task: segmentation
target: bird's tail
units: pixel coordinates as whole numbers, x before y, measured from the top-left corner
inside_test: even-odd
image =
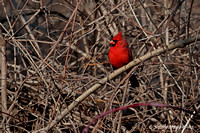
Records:
[[[135,87],[139,87],[139,83],[135,75],[133,74],[129,79],[130,82],[132,87],[135,88]]]

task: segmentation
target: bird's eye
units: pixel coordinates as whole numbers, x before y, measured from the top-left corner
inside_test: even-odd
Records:
[[[116,44],[118,40],[113,40],[115,43]]]

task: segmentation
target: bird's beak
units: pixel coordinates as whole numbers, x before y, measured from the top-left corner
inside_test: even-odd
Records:
[[[112,39],[110,42],[111,45],[115,45],[115,43]]]
[[[116,43],[117,42],[114,42],[113,40],[111,41],[110,42],[111,47],[114,47]]]

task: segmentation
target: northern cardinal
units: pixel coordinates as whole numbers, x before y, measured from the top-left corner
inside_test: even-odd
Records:
[[[120,31],[110,42],[111,45],[108,56],[109,58],[109,60],[111,64],[114,68],[114,69],[119,68],[127,64],[133,59],[132,56],[130,49],[129,49],[127,41],[122,37],[122,31]],[[129,79],[131,83],[131,86],[134,87],[138,87],[139,85],[139,83],[135,76],[136,75],[132,75]]]

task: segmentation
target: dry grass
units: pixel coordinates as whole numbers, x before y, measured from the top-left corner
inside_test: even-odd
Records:
[[[40,132],[50,128],[50,132],[69,132],[78,133],[96,116],[102,112],[122,106],[140,102],[157,102],[184,108],[190,110],[198,111],[200,107],[200,68],[200,42],[196,41],[183,48],[176,48],[141,62],[137,66],[135,73],[140,83],[140,87],[136,88],[131,88],[128,81],[116,87],[125,76],[124,73],[111,80],[106,79],[105,83],[97,84],[102,79],[109,76],[113,71],[108,59],[109,42],[113,35],[123,29],[123,34],[130,46],[135,59],[141,57],[146,54],[171,44],[176,41],[199,36],[200,24],[200,5],[198,1],[187,0],[187,4],[182,0],[179,4],[177,0],[147,0],[105,1],[85,0],[79,1],[61,0],[47,1],[49,0],[37,1],[5,0],[0,2],[0,25],[6,44],[7,69],[3,69],[6,65],[3,56],[1,56],[1,75],[8,75],[6,80],[1,76],[1,95],[7,93],[7,97],[1,96],[1,102],[0,129],[4,132]],[[90,127],[90,131],[105,132],[132,132],[136,131],[145,132],[200,132],[200,123],[199,118],[187,113],[170,109],[166,109],[155,107],[139,107],[120,112],[113,113],[99,120],[97,124]],[[90,94],[85,92],[95,85],[99,85],[98,90],[94,89]],[[81,96],[82,100],[77,101]]]

